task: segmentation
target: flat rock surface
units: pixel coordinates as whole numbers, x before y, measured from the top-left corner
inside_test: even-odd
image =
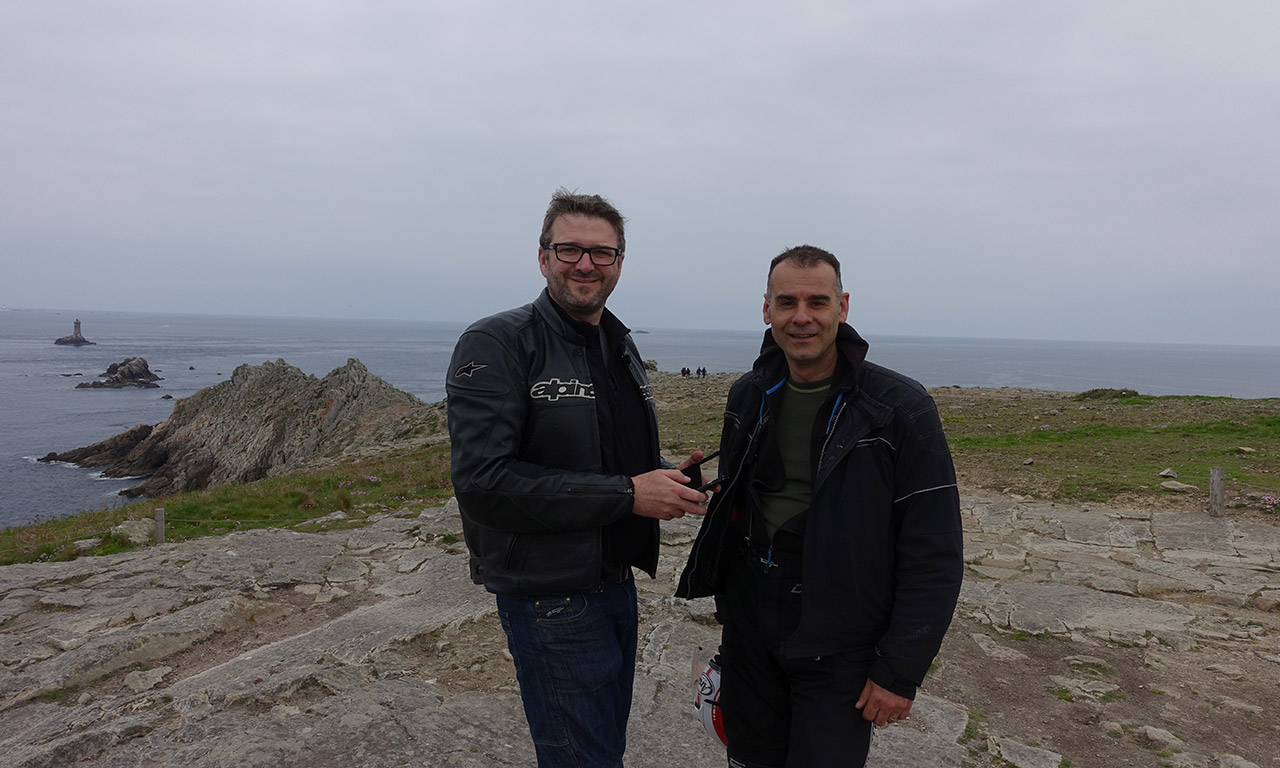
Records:
[[[252,531],[68,562],[0,567],[0,766],[401,766],[527,766],[535,764],[513,670],[490,595],[469,582],[456,507],[448,505],[380,519],[364,528],[307,533],[287,530]],[[954,624],[908,722],[876,732],[870,766],[1280,766],[1280,726],[1274,714],[1280,697],[1280,540],[1274,525],[1172,511],[1087,508],[965,493],[967,576]],[[724,765],[723,749],[703,732],[691,709],[691,664],[719,642],[709,600],[685,602],[670,596],[698,524],[692,519],[665,523],[659,578],[640,577],[641,638],[627,764],[635,768]]]

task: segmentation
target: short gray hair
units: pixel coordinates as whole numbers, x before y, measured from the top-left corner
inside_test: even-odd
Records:
[[[829,264],[833,268],[835,275],[835,286],[837,293],[843,293],[840,263],[836,256],[828,251],[809,245],[802,245],[789,248],[774,258],[770,264],[767,283],[767,293],[771,293],[771,276],[777,265],[785,261],[789,261],[800,267],[814,267],[821,263]]]

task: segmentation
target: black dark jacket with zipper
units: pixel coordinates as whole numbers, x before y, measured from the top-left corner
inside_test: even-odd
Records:
[[[603,562],[604,528],[633,515],[634,489],[630,476],[603,471],[594,382],[589,374],[587,342],[565,322],[545,290],[533,303],[477,321],[462,334],[455,348],[446,379],[452,479],[462,516],[473,581],[496,593],[524,594],[596,591],[604,585],[609,564]],[[606,310],[600,322],[608,337],[618,339],[630,380],[644,400],[652,470],[662,465],[658,450],[656,409],[643,364],[625,326]],[[656,572],[659,538],[658,521],[648,519],[639,527],[646,539],[635,562],[618,566],[636,565],[652,577]]]
[[[876,650],[870,678],[892,692],[912,698],[939,649],[955,608],[963,575],[963,547],[958,493],[952,460],[934,402],[921,384],[865,360],[868,345],[848,324],[841,324],[836,341],[842,361],[820,418],[825,421],[815,436],[813,492],[804,532],[800,626],[782,643],[781,652],[790,658]],[[753,370],[739,379],[729,393],[721,441],[721,474],[728,478],[712,500],[675,594],[683,598],[705,597],[722,592],[729,558],[738,556],[749,536],[746,487],[754,475],[778,389],[788,374],[786,358],[768,331]]]

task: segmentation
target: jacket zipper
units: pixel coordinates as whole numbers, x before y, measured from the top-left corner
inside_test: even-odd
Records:
[[[733,474],[726,483],[722,492],[728,494],[741,477],[743,468],[751,451],[751,447],[757,438],[763,422],[759,421],[748,435],[738,465]],[[707,545],[704,539],[701,546],[696,546],[691,554],[689,569],[690,573],[697,573],[701,550]],[[716,515],[722,514],[723,503],[714,505]]]
[[[566,493],[619,493],[623,494],[634,495],[635,491],[633,486],[622,488],[577,487],[572,486],[568,486],[564,489]]]
[[[821,473],[828,446],[835,432],[835,427],[847,404],[841,400],[829,423],[827,433],[820,451],[818,464],[815,468],[815,489],[817,484],[816,479]]]

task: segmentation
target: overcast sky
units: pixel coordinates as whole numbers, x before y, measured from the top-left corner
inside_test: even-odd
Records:
[[[767,260],[789,246],[811,242],[841,257],[855,326],[872,334],[1280,345],[1280,4],[1273,0],[1028,2],[1017,0],[726,2],[235,2],[0,0],[0,306],[468,321],[531,300],[544,283],[535,263],[537,238],[548,198],[558,185],[607,196],[629,217],[625,267],[609,306],[632,327],[758,329]]]

